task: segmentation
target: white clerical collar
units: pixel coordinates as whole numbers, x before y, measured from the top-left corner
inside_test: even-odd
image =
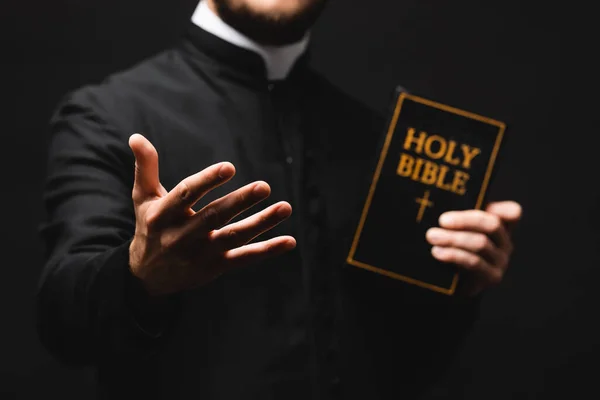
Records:
[[[280,80],[286,78],[299,57],[303,54],[307,47],[309,39],[308,33],[301,42],[283,46],[265,46],[257,43],[227,24],[215,13],[210,9],[206,1],[201,0],[192,16],[192,22],[199,27],[212,34],[232,44],[255,52],[262,56],[264,60],[269,80]]]

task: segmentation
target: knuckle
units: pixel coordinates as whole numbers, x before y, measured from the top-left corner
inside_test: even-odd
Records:
[[[240,191],[235,195],[234,200],[237,204],[242,204],[246,201],[247,197],[243,191]]]
[[[153,230],[157,228],[159,224],[160,219],[160,215],[157,211],[153,210],[148,210],[144,216],[144,222],[148,230]]]
[[[485,235],[481,234],[477,234],[472,237],[473,249],[477,252],[481,252],[485,250],[489,247],[490,243],[489,238]]]
[[[178,187],[177,193],[180,200],[185,201],[189,199],[191,194],[191,191],[189,186],[187,182],[184,180],[185,181],[181,181]]]
[[[143,195],[139,189],[135,186],[134,186],[131,193],[131,197],[134,202],[134,203],[138,204],[143,202]]]
[[[263,252],[269,254],[267,253],[272,253],[275,249],[275,244],[273,243],[268,242],[264,244],[263,248]]]
[[[233,229],[231,229],[227,232],[226,237],[228,242],[232,243],[236,243],[239,237],[239,236],[238,232]]]
[[[175,235],[171,234],[166,234],[161,236],[161,247],[164,249],[172,249],[175,245],[177,241],[177,237]]]
[[[480,210],[475,210],[473,216],[474,214],[474,221],[477,225],[482,226],[487,226],[489,221],[488,220],[488,216],[484,211]]]
[[[216,209],[212,207],[205,207],[200,213],[200,218],[203,224],[210,226],[215,226],[219,225],[219,214],[218,214]]]
[[[477,268],[479,266],[480,260],[478,256],[471,254],[467,254],[464,259],[464,263],[468,268],[473,269]]]
[[[223,179],[221,176],[221,172],[222,166],[217,165],[213,165],[209,167],[208,167],[202,172],[203,180],[209,182],[218,182]]]
[[[258,215],[258,225],[262,227],[268,224],[270,220],[269,216],[263,213],[263,214]]]
[[[501,221],[499,217],[495,215],[489,215],[488,218],[487,224],[489,232],[493,233],[494,232],[498,232],[500,229],[502,225]]]
[[[491,284],[496,285],[500,284],[502,282],[503,278],[503,273],[502,271],[498,269],[494,269],[490,274],[489,279]]]

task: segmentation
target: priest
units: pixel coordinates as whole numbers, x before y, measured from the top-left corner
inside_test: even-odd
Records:
[[[426,235],[433,248],[431,256],[465,270],[463,284],[456,296],[443,296],[344,264],[383,133],[384,120],[309,68],[310,28],[326,4],[326,0],[205,0],[200,2],[180,43],[132,67],[70,93],[63,100],[52,118],[44,199],[47,216],[41,231],[47,252],[38,292],[38,330],[45,347],[65,364],[93,366],[97,372],[99,398],[180,399],[412,399],[435,389],[477,316],[479,300],[487,287],[500,283],[509,263],[512,246],[508,228],[520,219],[520,206],[514,202],[490,203],[486,210],[449,211]]]

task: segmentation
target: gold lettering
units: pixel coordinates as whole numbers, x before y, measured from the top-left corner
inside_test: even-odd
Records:
[[[455,170],[454,173],[454,179],[453,179],[451,191],[456,193],[460,195],[464,195],[466,191],[466,182],[467,182],[469,178],[469,174],[463,171],[459,170]]]
[[[460,163],[460,159],[456,158],[453,158],[454,153],[456,146],[456,142],[450,139],[448,147],[448,150],[444,158],[444,161],[449,164],[452,165],[456,166]]]
[[[419,174],[424,161],[422,158],[417,157],[416,161],[416,165],[414,166],[413,171],[411,178],[416,181],[418,181],[419,177]]]
[[[425,143],[425,152],[427,156],[433,159],[438,159],[444,156],[446,152],[447,147],[447,143],[444,138],[438,135],[433,135],[428,137]],[[432,145],[435,141],[439,143],[439,148],[436,153],[432,151]]]
[[[464,156],[463,164],[463,168],[468,169],[471,167],[471,163],[472,161],[475,157],[476,156],[482,152],[479,148],[473,148],[467,145],[463,144],[461,146]]]
[[[422,158],[413,156],[406,153],[401,153],[396,172],[400,176],[427,185],[434,186],[440,189],[460,195],[465,195],[467,188],[466,186],[470,176],[467,172],[457,169]],[[469,150],[469,154],[475,154],[473,150]]]
[[[432,185],[436,182],[438,169],[438,166],[434,163],[430,161],[425,161],[425,164],[421,178],[421,182],[428,185]]]
[[[420,132],[418,138],[415,138],[415,134],[416,130],[412,127],[408,129],[406,138],[404,144],[404,150],[411,150],[411,144],[416,144],[415,153],[422,153],[425,140],[426,136],[426,132]]]
[[[449,167],[445,165],[441,165],[440,167],[440,171],[437,178],[436,186],[441,189],[451,191],[452,187],[450,183],[444,183],[446,176],[449,171]]]
[[[414,158],[408,154],[402,153],[400,159],[397,169],[397,174],[404,177],[409,177],[412,171],[413,166],[414,162]]]

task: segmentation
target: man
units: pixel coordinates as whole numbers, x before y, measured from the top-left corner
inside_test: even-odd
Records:
[[[478,295],[488,286],[498,283],[506,270],[512,245],[505,226],[520,219],[520,207],[513,202],[491,203],[486,212],[473,210],[447,213],[427,235],[435,258],[464,267],[468,276],[458,297],[441,296],[343,264],[365,194],[384,126],[382,120],[311,71],[308,66],[308,31],[327,1],[323,0],[208,0],[199,4],[186,35],[179,45],[95,85],[84,87],[67,96],[52,121],[46,193],[47,220],[42,231],[48,255],[39,290],[39,332],[44,345],[64,363],[96,366],[101,397],[239,399],[411,398],[422,394],[438,380],[477,314]]]

